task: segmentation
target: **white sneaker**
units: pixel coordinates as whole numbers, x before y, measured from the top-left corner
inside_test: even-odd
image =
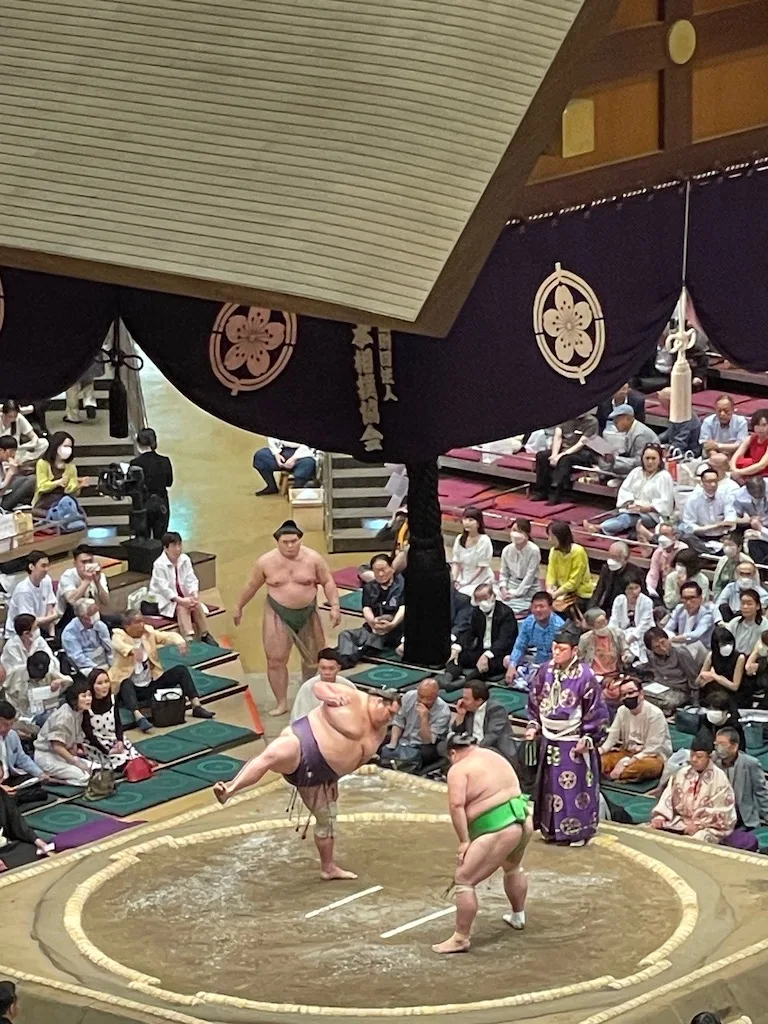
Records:
[[[514,912],[502,915],[503,921],[516,930],[523,930],[525,927],[525,911],[520,912]]]

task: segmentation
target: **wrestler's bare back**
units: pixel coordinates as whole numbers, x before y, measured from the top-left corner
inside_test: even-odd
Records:
[[[468,821],[473,821],[483,813],[521,794],[521,790],[518,778],[513,768],[503,756],[492,750],[480,747],[472,747],[466,757],[451,766],[448,775],[449,793],[451,788],[465,788],[465,811]]]
[[[287,558],[277,549],[267,552],[257,560],[254,570],[254,576],[262,576],[269,593],[275,601],[287,608],[298,609],[308,607],[316,598],[318,585],[323,585],[328,574],[328,569],[325,561],[321,555],[309,548],[302,546],[295,558]]]

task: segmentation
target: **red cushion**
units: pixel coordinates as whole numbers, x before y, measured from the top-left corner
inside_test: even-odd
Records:
[[[556,514],[554,517],[569,523],[579,523],[586,519],[591,520],[599,516],[603,516],[606,510],[595,506],[585,505],[576,505]]]
[[[450,457],[475,462],[479,462],[481,459],[481,452],[471,448],[455,448],[445,453]]]
[[[505,456],[496,462],[496,466],[506,468],[528,471],[533,471],[535,460],[535,454],[526,452],[521,452],[516,454]]]
[[[498,510],[494,508],[489,510],[484,511],[484,518],[486,529],[503,530],[509,530],[514,522],[516,517],[510,513]]]
[[[691,397],[691,401],[696,407],[705,406],[711,412],[715,412],[715,402],[724,395],[729,393],[726,388],[721,388],[717,391],[712,391],[709,387],[702,391],[694,391]],[[739,398],[749,398],[749,395],[731,395],[734,401],[738,406]]]
[[[361,586],[357,566],[350,566],[335,571],[331,574],[338,587],[345,589],[357,590]]]
[[[764,398],[746,398],[743,400],[734,396],[736,403],[736,412],[743,416],[750,417],[759,410],[768,408],[768,397]]]
[[[495,499],[494,508],[515,513],[516,515],[539,519],[556,517],[561,513],[573,508],[574,503],[570,501],[562,502],[556,505],[550,505],[544,502],[537,502],[519,493],[508,493],[501,495]]]
[[[481,481],[479,482],[450,477],[442,477],[439,482],[439,495],[452,503],[468,505],[474,497],[488,491],[488,484]]]

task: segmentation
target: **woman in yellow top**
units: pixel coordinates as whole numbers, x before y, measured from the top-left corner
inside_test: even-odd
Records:
[[[73,461],[74,451],[74,442],[72,436],[64,432],[56,432],[51,436],[46,453],[36,463],[36,489],[33,501],[35,511],[45,514],[65,495],[76,497],[85,481],[78,478],[76,466]]]
[[[546,588],[553,597],[555,611],[562,612],[569,611],[572,617],[579,619],[587,601],[596,587],[590,571],[587,553],[584,547],[574,541],[570,526],[566,522],[554,521],[549,524],[547,532],[552,544],[549,555],[546,578]]]

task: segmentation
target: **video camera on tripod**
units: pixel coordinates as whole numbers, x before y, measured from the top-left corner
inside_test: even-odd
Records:
[[[100,493],[117,501],[126,498],[131,500],[131,511],[129,517],[129,526],[131,539],[122,545],[126,552],[130,570],[144,574],[151,572],[153,563],[162,551],[161,542],[150,539],[147,516],[147,506],[148,496],[143,469],[137,465],[112,463],[98,477],[98,488]]]

